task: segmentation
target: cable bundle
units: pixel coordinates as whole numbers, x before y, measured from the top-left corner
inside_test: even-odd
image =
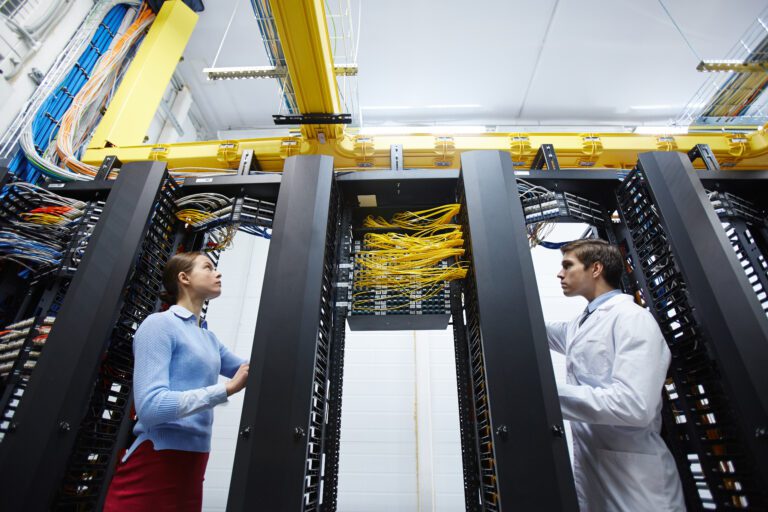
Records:
[[[528,235],[529,245],[531,249],[539,245],[546,248],[552,248],[548,242],[545,242],[545,238],[550,235],[555,226],[553,222],[532,222],[537,218],[542,218],[558,213],[558,204],[554,193],[546,188],[532,184],[522,179],[517,179],[518,187],[518,191],[526,219],[526,228]]]
[[[394,232],[380,233],[367,233],[364,238],[365,250],[356,251],[353,302],[353,309],[360,311],[378,310],[375,303],[382,300],[381,292],[386,291],[386,301],[393,299],[405,299],[392,304],[388,302],[383,309],[390,310],[408,308],[414,303],[427,300],[442,292],[446,282],[464,278],[467,272],[468,263],[459,259],[464,255],[464,242],[460,225],[451,222],[461,207],[457,203],[422,211],[396,213],[389,222],[383,218],[370,216],[365,219],[363,225],[369,228],[394,228],[413,232],[408,234]]]
[[[234,199],[218,193],[200,193],[185,196],[177,200],[175,204],[178,209],[176,213],[177,218],[193,228],[200,228],[217,221],[225,220],[231,214]]]
[[[236,234],[239,228],[239,224],[229,224],[214,228],[214,229],[207,233],[207,241],[203,250],[207,252],[222,251],[227,249],[232,246]]]
[[[274,214],[274,203],[245,197],[237,199],[216,193],[200,193],[186,196],[179,199],[175,202],[177,208],[176,217],[195,231],[208,230],[208,240],[204,250],[209,251],[223,250],[230,247],[238,230],[258,236],[270,239],[272,234],[268,229],[271,225]],[[237,220],[233,219],[237,209]]]
[[[225,224],[231,217],[235,200],[224,195],[215,193],[200,193],[183,197],[174,202],[178,209],[175,215],[180,220],[184,222],[186,226],[191,227],[196,230],[203,228],[211,230],[207,233],[207,241],[203,250],[208,252],[224,250],[231,246],[238,227],[235,223]]]
[[[60,263],[73,226],[83,214],[85,203],[58,195],[28,183],[19,182],[10,184],[5,191],[2,203],[4,221],[0,231],[0,260],[13,261],[31,271],[37,271]]]
[[[41,170],[35,166],[35,162],[28,162],[25,152],[31,155],[41,155],[48,149],[58,130],[61,117],[69,107],[74,97],[87,80],[98,59],[108,48],[120,27],[130,2],[120,3],[120,0],[102,0],[95,5],[71,40],[59,55],[42,82],[3,136],[0,146],[0,156],[13,158],[9,166],[12,172],[23,181],[39,182]],[[25,138],[23,150],[16,149],[21,138]]]
[[[363,226],[369,228],[397,228],[418,231],[446,225],[457,215],[460,209],[460,204],[450,204],[430,209],[414,212],[402,212],[394,214],[390,222],[381,217],[368,216],[364,221]]]
[[[130,60],[128,57],[142,39],[155,17],[144,3],[136,18],[123,35],[116,40],[112,48],[99,60],[88,81],[75,97],[70,108],[62,118],[60,130],[56,142],[55,152],[59,160],[59,169],[64,171],[59,177],[65,179],[93,179],[98,171],[98,167],[86,164],[79,160],[80,153],[102,116],[102,112],[115,92],[116,87]]]
[[[32,339],[32,349],[28,354],[28,358],[24,363],[23,369],[30,370],[34,367],[39,356],[41,347],[45,344],[55,318],[51,317],[46,317],[41,325],[33,327],[35,319],[34,317],[7,326],[0,333],[0,377],[5,378],[13,368],[28,336],[32,333],[34,336]]]
[[[133,53],[155,16],[143,5],[136,18],[119,38],[114,41],[110,50],[102,54],[91,41],[90,46],[96,53],[97,62],[89,52],[89,64],[94,67],[89,74],[79,62],[73,65],[81,74],[72,86],[74,90],[79,90],[76,95],[63,85],[56,94],[64,92],[72,101],[62,100],[54,115],[63,115],[59,121],[47,110],[50,106],[50,97],[44,101],[40,98],[34,106],[35,118],[26,124],[20,135],[19,143],[29,164],[46,175],[65,181],[94,179],[98,168],[83,163],[79,160],[80,154],[102,115],[103,110],[113,95]],[[121,20],[123,25],[129,23],[132,17],[129,13]],[[51,126],[39,116],[44,110],[46,118],[57,127]],[[14,161],[17,167],[21,164],[18,157]],[[112,31],[104,27],[112,37]],[[56,135],[56,144],[51,143]],[[88,79],[83,85],[82,78]]]

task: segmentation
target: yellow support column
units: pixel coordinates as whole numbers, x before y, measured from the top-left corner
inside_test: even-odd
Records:
[[[180,0],[171,0],[164,3],[124,77],[102,120],[97,128],[89,145],[89,149],[105,148],[112,146],[135,146],[143,143],[148,129],[178,62],[197,22],[198,16]]]
[[[319,113],[341,113],[339,96],[323,0],[271,0],[270,3],[291,80],[294,87],[298,108],[302,114]],[[316,139],[321,130],[327,139],[335,139],[343,133],[342,125],[304,125],[302,132],[307,138]]]

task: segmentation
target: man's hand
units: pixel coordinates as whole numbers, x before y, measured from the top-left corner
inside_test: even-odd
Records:
[[[240,366],[235,374],[231,380],[225,384],[228,397],[240,391],[245,387],[249,372],[249,364],[245,363]]]

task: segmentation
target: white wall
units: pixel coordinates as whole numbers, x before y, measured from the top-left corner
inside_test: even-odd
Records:
[[[411,511],[434,511],[447,512],[464,510],[463,486],[452,331],[347,332],[343,397],[338,508],[340,512]],[[223,295],[210,304],[209,326],[221,340],[242,357],[249,358],[269,242],[239,233],[233,249],[223,252],[219,267],[223,271]],[[227,405],[216,408],[212,448],[204,489],[204,511],[225,511],[243,395],[238,393]],[[536,248],[532,252],[545,318],[549,320],[567,320],[580,313],[585,305],[584,299],[564,299],[556,276],[561,258],[560,251]],[[553,241],[571,240],[579,237],[586,227],[582,225],[560,225],[548,238]],[[552,354],[557,379],[565,379],[564,356]]]
[[[208,314],[208,326],[228,348],[245,359],[250,359],[253,338],[269,244],[267,240],[238,232],[232,248],[222,253],[219,268],[222,272],[222,296],[210,303]],[[232,395],[227,403],[216,408],[211,452],[204,484],[203,507],[205,511],[224,511],[226,505],[244,393]]]
[[[32,68],[38,68],[45,74],[54,60],[69,41],[79,25],[93,5],[93,0],[72,0],[70,8],[42,42],[36,53],[30,57],[13,79],[7,80],[0,76],[0,135],[5,131],[37,86],[27,75]],[[0,30],[7,39],[14,37],[4,23],[0,22]]]
[[[531,250],[545,321],[566,321],[581,313],[588,303],[582,298],[567,298],[563,296],[559,281],[555,276],[560,269],[561,255],[560,250],[553,250],[537,247]],[[547,239],[554,242],[568,241],[578,239],[586,229],[587,225],[579,224],[559,224]],[[557,382],[565,382],[566,370],[564,356],[555,352],[550,351]],[[565,426],[569,452],[572,458],[572,440],[569,422],[565,420]]]

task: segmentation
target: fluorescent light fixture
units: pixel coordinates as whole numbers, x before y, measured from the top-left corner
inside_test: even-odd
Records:
[[[425,108],[430,109],[464,109],[479,108],[483,105],[477,104],[435,104],[431,105],[426,105]]]
[[[483,107],[479,104],[433,104],[429,105],[423,105],[419,106],[407,105],[383,105],[361,106],[361,110],[367,111],[382,110],[406,110],[429,109],[470,109]]]
[[[487,133],[486,126],[475,125],[473,126],[392,126],[368,127],[360,128],[358,133],[361,135],[400,135],[417,134],[440,135],[458,135]]]
[[[638,126],[634,129],[634,133],[638,134],[653,135],[665,135],[688,134],[688,126]]]
[[[203,72],[209,80],[251,79],[258,78],[282,78],[287,76],[287,69],[283,67],[279,68],[271,66],[238,66],[234,67],[203,68]]]
[[[282,66],[278,67],[272,66],[236,66],[231,67],[204,68],[203,72],[209,80],[255,79],[268,78],[278,79],[288,77],[288,71],[286,67]],[[357,66],[352,64],[345,64],[341,66],[337,65],[334,69],[337,76],[357,76]]]
[[[631,110],[658,110],[675,109],[682,108],[682,105],[659,104],[653,104],[651,105],[637,105],[628,107]]]
[[[400,105],[385,105],[383,106],[361,106],[360,109],[368,111],[373,110],[410,110],[416,108],[412,106]]]

